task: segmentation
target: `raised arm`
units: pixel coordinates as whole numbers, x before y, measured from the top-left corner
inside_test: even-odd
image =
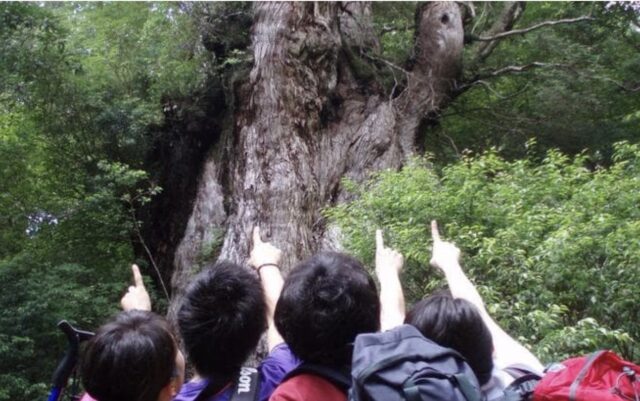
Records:
[[[399,278],[399,274],[403,266],[403,255],[393,249],[385,247],[382,232],[379,228],[376,232],[376,247],[375,270],[380,286],[380,293],[381,313],[380,320],[381,330],[384,331],[403,324],[405,316],[405,302],[403,292]]]
[[[121,302],[122,309],[125,311],[133,310],[134,309],[147,311],[151,311],[151,302],[150,297],[145,287],[139,268],[136,264],[131,265],[134,281],[134,285],[130,286],[126,294],[122,297]]]
[[[284,341],[274,325],[274,317],[275,307],[279,298],[283,285],[283,280],[280,269],[281,250],[268,242],[262,242],[259,227],[255,226],[253,232],[253,243],[249,263],[257,272],[260,277],[266,299],[268,324],[267,339],[268,348],[271,350],[277,345]]]
[[[460,257],[460,251],[453,243],[442,241],[440,237],[436,220],[431,222],[433,245],[433,251],[430,263],[444,273],[451,292],[454,297],[464,299],[475,305],[480,313],[484,322],[492,334],[495,359],[499,361],[501,365],[506,366],[517,364],[523,364],[542,371],[543,367],[539,360],[526,348],[503,330],[490,316],[480,295],[476,288],[463,271],[459,261]]]

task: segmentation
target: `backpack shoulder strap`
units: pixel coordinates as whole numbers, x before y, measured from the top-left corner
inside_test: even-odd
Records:
[[[257,401],[260,387],[260,377],[257,369],[248,367],[242,367],[234,382],[233,392],[229,401]],[[226,388],[231,381],[225,378],[211,379],[203,390],[198,394],[194,401],[207,401]]]
[[[260,387],[260,376],[257,369],[249,367],[242,367],[239,374],[234,387],[234,391],[231,397],[230,401],[257,401]]]
[[[526,375],[534,375],[540,377],[539,375],[534,372],[531,368],[524,364],[513,364],[503,369],[503,370],[513,377],[515,379],[519,378]]]
[[[462,374],[456,374],[454,376],[458,384],[460,389],[467,401],[481,401],[481,395],[479,389],[474,386],[466,375]]]
[[[530,369],[523,365],[513,365],[503,369],[509,374],[516,379],[504,389],[503,396],[495,401],[514,401],[531,400],[536,386],[541,379],[541,376],[531,371]]]
[[[346,394],[351,387],[351,378],[350,371],[345,368],[340,370],[320,365],[308,363],[303,363],[288,373],[283,380],[284,381],[301,374],[310,374],[318,376],[327,380],[339,389]]]

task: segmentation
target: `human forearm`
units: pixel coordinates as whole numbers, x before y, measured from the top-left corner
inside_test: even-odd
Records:
[[[464,299],[474,305],[479,311],[483,321],[491,333],[493,341],[495,358],[505,366],[516,364],[524,364],[541,372],[543,367],[537,358],[525,347],[513,338],[490,316],[480,295],[476,288],[464,272],[457,262],[456,265],[448,266],[445,272],[445,275],[452,295],[456,298]]]
[[[473,304],[481,313],[483,315],[487,315],[485,305],[480,295],[475,286],[466,275],[462,269],[461,265],[456,261],[450,261],[447,265],[442,267],[441,269],[444,273],[449,288],[454,298],[459,298],[464,299]]]
[[[283,279],[280,270],[281,251],[270,243],[261,240],[259,227],[255,227],[253,233],[253,243],[249,263],[257,272],[260,277],[263,291],[265,295],[265,301],[267,309],[267,320],[268,324],[267,341],[269,350],[284,341],[275,327],[274,318],[275,308],[279,298],[283,285]]]
[[[405,305],[403,292],[399,276],[401,270],[403,266],[404,258],[398,251],[384,246],[383,234],[381,230],[376,230],[376,252],[375,269],[378,280],[380,284],[380,328],[384,331],[400,325],[404,322],[405,314]]]
[[[260,269],[259,273],[266,301],[269,316],[272,317],[283,286],[283,278],[278,267],[274,265],[267,265]]]
[[[268,326],[267,337],[268,348],[271,349],[284,341],[275,327],[274,318],[275,308],[279,298],[283,285],[284,280],[278,267],[272,265],[262,266],[259,272],[265,296],[267,311]]]
[[[381,330],[387,330],[403,324],[405,317],[405,302],[403,292],[397,271],[386,274],[378,274],[378,278],[380,283],[380,292],[381,314],[380,318]]]
[[[460,251],[453,243],[445,242],[440,239],[437,223],[432,222],[433,252],[431,264],[441,270],[445,275],[450,290],[454,298],[458,298],[466,300],[477,308],[484,323],[491,333],[494,349],[494,357],[504,367],[514,364],[524,364],[541,372],[542,366],[538,359],[525,347],[506,333],[494,319],[489,315],[482,298],[474,285],[464,272],[459,262],[460,258]]]

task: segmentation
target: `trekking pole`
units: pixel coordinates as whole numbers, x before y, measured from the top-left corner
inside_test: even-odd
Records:
[[[65,320],[63,320],[58,323],[57,327],[63,331],[67,337],[68,343],[67,351],[55,370],[52,380],[52,388],[47,401],[59,401],[61,398],[67,385],[69,377],[75,372],[80,343],[87,340],[93,336],[93,333],[76,329]],[[72,399],[77,398],[75,394],[71,394]]]

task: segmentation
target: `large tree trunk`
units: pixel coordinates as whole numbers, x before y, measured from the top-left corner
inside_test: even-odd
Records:
[[[284,251],[283,267],[286,272],[298,261],[321,249],[337,245],[335,231],[329,229],[321,213],[323,208],[348,198],[341,186],[341,179],[345,176],[358,181],[366,178],[371,172],[388,168],[398,169],[423,138],[419,137],[419,125],[446,101],[459,74],[464,33],[457,3],[427,3],[419,5],[416,14],[415,59],[406,75],[403,92],[390,94],[362,66],[377,55],[379,45],[372,28],[371,6],[367,3],[256,3],[251,38],[253,63],[249,76],[234,88],[234,101],[227,101],[229,113],[203,165],[189,219],[170,266],[163,267],[172,271],[172,300],[170,310],[173,314],[190,276],[205,262],[218,258],[243,263],[248,256],[252,226],[259,225],[268,238]]]

